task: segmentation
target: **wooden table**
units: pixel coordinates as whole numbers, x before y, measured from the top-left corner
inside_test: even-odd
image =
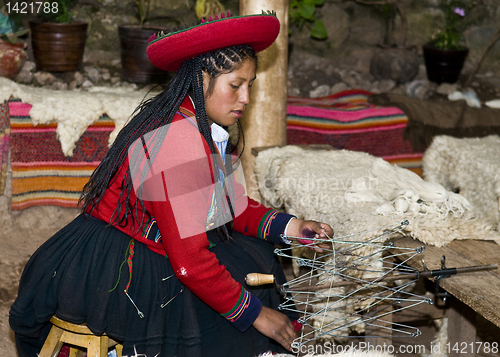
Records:
[[[440,279],[440,286],[450,294],[446,315],[448,319],[448,339],[449,345],[448,356],[475,356],[479,345],[476,341],[476,318],[478,314],[500,328],[500,269],[492,270],[454,275],[448,278]],[[428,269],[432,270],[441,268],[441,259],[443,255],[446,257],[445,262],[447,268],[453,268],[493,264],[500,264],[500,245],[492,241],[462,240],[453,241],[446,246],[440,248],[425,245],[408,237],[404,237],[394,241],[398,247],[425,247],[424,253],[418,255],[407,263],[420,271],[424,269],[424,262]],[[500,343],[500,339],[496,342]]]

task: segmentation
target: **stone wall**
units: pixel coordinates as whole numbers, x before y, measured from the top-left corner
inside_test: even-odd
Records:
[[[311,39],[306,25],[300,30],[292,26],[290,38],[290,57],[301,51],[324,58],[332,65],[341,69],[354,70],[361,73],[369,73],[372,56],[380,49],[380,45],[402,45],[402,34],[400,16],[395,16],[393,22],[384,20],[380,7],[359,4],[352,0],[325,0],[324,5],[317,8],[316,17],[322,19],[328,32],[328,39],[321,41]],[[74,10],[76,16],[89,21],[88,39],[84,59],[86,63],[99,66],[120,67],[119,41],[117,26],[124,24],[138,24],[137,9],[134,0],[81,0]],[[401,0],[408,24],[406,47],[412,47],[417,54],[419,61],[423,63],[421,47],[443,23],[443,13],[438,7],[439,0]],[[467,44],[470,50],[464,70],[466,74],[479,59],[482,52],[500,24],[500,8],[497,4],[498,0],[475,0],[478,5],[475,10],[478,20],[465,32]],[[152,0],[151,19],[146,23],[170,27],[187,25],[197,23],[194,11],[195,0]],[[488,54],[480,70],[482,74],[491,73],[496,76],[500,70],[500,40]],[[238,14],[238,0],[220,0],[232,14]],[[389,34],[386,30],[387,24],[394,29]]]

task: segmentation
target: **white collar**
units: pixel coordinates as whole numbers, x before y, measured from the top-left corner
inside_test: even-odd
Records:
[[[211,131],[213,140],[216,142],[224,142],[228,140],[229,138],[229,133],[222,127],[215,123],[214,122],[211,126]]]

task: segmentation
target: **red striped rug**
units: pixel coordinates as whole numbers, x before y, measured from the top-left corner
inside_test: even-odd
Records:
[[[328,144],[338,149],[342,149],[365,152],[384,159],[399,166],[407,168],[421,175],[421,160],[424,152],[414,151],[410,141],[404,138],[404,132],[409,118],[399,108],[376,106],[368,103],[368,97],[373,93],[361,90],[347,90],[336,94],[320,98],[305,98],[289,97],[287,109],[287,144],[294,145]]]
[[[73,156],[69,157],[64,156],[56,134],[57,124],[41,125],[34,126],[29,115],[32,106],[12,99],[4,109],[0,109],[0,126],[2,117],[7,118],[6,109],[10,110],[10,142],[12,169],[12,210],[19,210],[38,205],[52,205],[68,207],[76,207],[82,189],[91,174],[106,154],[109,135],[114,128],[114,122],[104,115],[98,122],[88,128],[76,144]],[[423,153],[414,152],[408,140],[404,139],[404,131],[408,118],[400,109],[393,107],[380,107],[369,104],[367,98],[372,93],[360,90],[350,90],[317,99],[289,97],[287,111],[287,124],[288,144],[304,145],[311,144],[329,144],[336,148],[366,152],[421,174],[421,160]],[[6,162],[9,142],[9,135],[0,136],[0,151]]]
[[[81,192],[90,175],[104,157],[108,149],[107,145],[109,136],[114,127],[114,122],[105,115],[99,121],[89,127],[78,141],[71,157],[64,156],[59,142],[56,135],[57,124],[40,125],[34,126],[29,115],[31,105],[16,101],[9,101],[11,136],[12,194],[11,209],[19,210],[38,205],[53,205],[67,207],[76,207]]]
[[[9,111],[8,103],[1,103],[0,106],[0,196],[4,193],[6,182],[6,177],[8,160],[8,156],[10,141]]]

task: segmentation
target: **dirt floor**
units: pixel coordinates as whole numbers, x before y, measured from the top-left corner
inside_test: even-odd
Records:
[[[0,241],[2,245],[0,252],[0,310],[0,357],[17,356],[13,333],[8,324],[8,312],[17,294],[18,282],[24,266],[33,252],[44,242],[58,230],[73,219],[79,212],[75,209],[68,209],[50,206],[34,207],[21,211],[9,212],[6,196],[0,196]],[[434,319],[444,317],[445,309],[438,309],[432,305],[422,304],[419,309],[409,310],[404,313],[400,313],[395,316],[395,322],[414,324],[423,334],[417,338],[408,337],[394,338],[392,343],[396,350],[401,346],[426,346],[426,352],[429,353],[429,347],[437,332],[437,327]],[[478,341],[486,341],[500,343],[500,330],[489,322],[479,318],[478,325]],[[399,357],[426,357],[421,353],[394,353]],[[292,277],[291,266],[284,261],[285,271],[288,277]],[[499,357],[499,353],[479,353],[479,356]],[[349,344],[365,340],[353,338]],[[420,287],[421,293],[426,295],[426,290]]]
[[[14,341],[14,337],[8,323],[8,315],[10,307],[17,295],[18,283],[24,266],[33,252],[44,242],[58,230],[73,219],[79,212],[75,209],[68,209],[50,206],[34,207],[21,211],[9,212],[7,196],[0,196],[0,240],[1,244],[0,255],[0,357],[17,357]]]

